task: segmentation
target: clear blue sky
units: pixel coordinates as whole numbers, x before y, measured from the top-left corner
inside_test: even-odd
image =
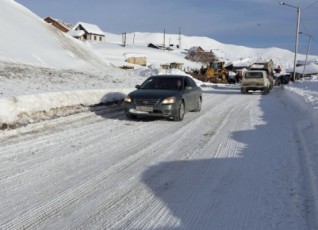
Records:
[[[118,34],[125,32],[161,32],[165,29],[166,33],[177,34],[180,26],[182,34],[190,36],[206,36],[214,39],[222,43],[240,45],[259,48],[277,47],[294,51],[297,15],[295,8],[279,5],[280,0],[224,0],[220,1],[214,0],[15,0],[41,17],[50,16],[74,24],[80,21],[98,25],[103,31]],[[286,0],[285,3],[301,8],[300,31],[312,35],[310,54],[318,55],[318,0]],[[299,53],[307,54],[308,36],[299,35]]]

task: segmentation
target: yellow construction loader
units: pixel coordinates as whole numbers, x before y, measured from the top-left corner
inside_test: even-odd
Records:
[[[207,82],[218,83],[228,83],[227,74],[228,76],[228,71],[225,67],[225,63],[222,61],[213,61],[215,62],[211,62],[207,69],[205,73],[205,79],[203,79]]]
[[[225,63],[222,61],[213,61],[206,67],[201,67],[201,69],[200,70],[196,70],[189,73],[191,75],[195,78],[202,81],[206,82],[219,83],[228,83],[227,79],[228,71],[224,66]]]

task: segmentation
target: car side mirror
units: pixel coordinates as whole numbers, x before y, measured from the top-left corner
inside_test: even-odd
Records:
[[[140,85],[136,85],[135,88],[140,89],[142,87]]]

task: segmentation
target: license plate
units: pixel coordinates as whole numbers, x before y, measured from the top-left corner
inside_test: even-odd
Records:
[[[145,112],[153,112],[153,107],[145,106],[136,106],[136,110],[138,111]]]

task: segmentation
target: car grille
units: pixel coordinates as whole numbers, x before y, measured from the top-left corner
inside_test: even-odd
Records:
[[[155,105],[158,101],[158,99],[135,99],[135,104],[139,106],[144,105],[144,106],[147,105],[151,106]]]

